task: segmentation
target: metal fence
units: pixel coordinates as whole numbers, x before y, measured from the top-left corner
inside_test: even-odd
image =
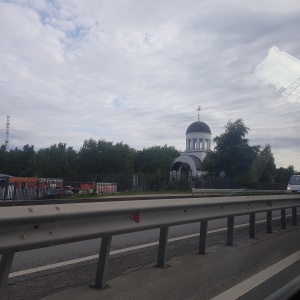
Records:
[[[28,185],[26,181],[21,184],[18,182],[11,183],[7,180],[0,188],[0,200],[34,200],[53,199],[68,198],[78,196],[104,195],[117,194],[117,183],[111,182],[67,182],[63,181],[51,180],[52,184],[50,185],[45,185],[42,181],[38,180],[33,187]]]
[[[207,176],[198,177],[186,176],[174,177],[170,177],[170,174],[99,174],[95,176],[86,177],[76,181],[71,179],[49,178],[26,178],[16,177],[2,178],[0,186],[0,200],[31,200],[52,199],[98,195],[107,195],[119,193],[134,192],[148,192],[177,191],[190,192],[192,188],[201,189],[243,189],[266,190],[286,190],[286,184],[280,184],[265,182],[252,182],[239,178],[205,177]]]
[[[206,176],[198,176],[194,177],[189,175],[184,175],[176,176],[168,174],[126,174],[111,174],[105,175],[99,174],[93,177],[94,180],[100,182],[116,182],[118,187],[118,192],[124,192],[129,190],[146,192],[159,191],[189,191],[193,188],[222,189],[246,189],[269,190],[285,190],[287,183],[257,182],[250,181],[243,178],[218,177]]]

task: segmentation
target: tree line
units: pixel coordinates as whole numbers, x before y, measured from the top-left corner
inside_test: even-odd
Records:
[[[24,145],[22,149],[17,148],[6,151],[5,145],[0,146],[0,173],[23,177],[58,178],[66,178],[76,180],[83,180],[87,178],[94,178],[100,174],[111,174],[115,173],[132,174],[168,174],[173,160],[181,154],[172,146],[155,146],[138,150],[132,148],[125,143],[121,142],[116,143],[102,139],[97,141],[89,138],[83,142],[78,152],[64,143],[54,144],[47,148],[43,148],[36,151],[33,145]],[[241,118],[235,121],[228,121],[225,127],[225,132],[214,138],[215,146],[214,151],[209,151],[203,162],[203,170],[207,172],[207,176],[222,176],[240,178],[251,181],[286,183],[291,175],[296,173],[292,165],[285,168],[276,168],[275,161],[272,152],[271,145],[267,144],[263,148],[259,145],[250,146],[249,141],[246,137],[250,129],[245,124]]]
[[[172,146],[155,146],[136,151],[124,142],[115,143],[102,139],[97,141],[93,139],[84,140],[79,152],[63,143],[54,144],[47,148],[43,148],[36,151],[33,145],[26,145],[21,149],[16,148],[7,152],[3,144],[0,149],[0,173],[16,176],[25,177],[54,178],[65,178],[79,180],[90,179],[100,174],[125,173],[123,174],[144,173],[156,174],[169,172],[172,160],[180,155],[180,152]]]

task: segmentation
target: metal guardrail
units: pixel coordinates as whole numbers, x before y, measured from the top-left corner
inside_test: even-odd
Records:
[[[160,201],[163,199],[169,199],[192,198],[200,198],[217,197],[225,196],[220,194],[218,195],[193,195],[189,193],[183,194],[142,194],[132,195],[120,194],[116,196],[107,196],[96,198],[77,198],[57,199],[35,200],[29,200],[7,201],[0,201],[0,207],[11,206],[32,206],[39,205],[60,204],[71,204],[80,203],[103,202],[128,201],[154,200]]]
[[[203,189],[205,188],[201,189],[192,188],[192,193],[193,195],[197,193],[198,193],[206,194],[211,193],[209,194],[216,193],[214,194],[219,193],[217,194],[221,193],[225,194],[234,193],[240,193],[244,191],[246,189]]]
[[[292,208],[293,225],[297,225],[297,207],[300,207],[300,195],[265,195],[261,196],[248,196],[172,199],[131,201],[102,202],[98,203],[58,204],[28,206],[0,207],[0,252],[2,256],[0,264],[0,293],[5,287],[15,252],[71,242],[102,237],[101,246],[95,282],[95,288],[105,288],[104,271],[108,260],[112,236],[119,234],[145,230],[149,229],[160,228],[157,266],[163,268],[165,264],[169,226],[197,222],[201,222],[200,233],[199,254],[206,254],[206,240],[208,220],[228,218],[227,245],[233,245],[234,231],[234,217],[241,215],[250,215],[250,237],[255,237],[255,213],[262,212],[267,212],[267,231],[272,233],[272,210],[281,210],[281,227],[286,229],[286,216],[284,211],[288,208]]]
[[[254,194],[259,195],[263,194],[272,195],[286,194],[286,190],[264,190],[244,189],[200,189],[192,188],[192,193],[193,195],[198,193],[203,195],[206,194],[225,194],[229,195],[238,194],[250,194],[248,195]]]

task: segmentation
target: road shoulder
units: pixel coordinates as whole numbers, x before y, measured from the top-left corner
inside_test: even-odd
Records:
[[[280,229],[276,232],[271,234],[261,233],[258,238],[252,239],[245,237],[238,240],[236,245],[232,246],[220,245],[208,248],[208,254],[204,256],[193,253],[173,258],[168,261],[169,268],[161,269],[155,267],[151,264],[145,265],[139,268],[130,269],[121,275],[107,282],[109,287],[100,291],[87,286],[83,286],[63,291],[54,295],[42,298],[42,300],[67,299],[77,300],[82,299],[88,300],[101,299],[111,300],[124,299],[210,299],[272,265],[294,253],[300,249],[300,226],[292,227],[286,230]]]

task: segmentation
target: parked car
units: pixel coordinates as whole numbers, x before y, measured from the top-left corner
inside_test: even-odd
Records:
[[[300,175],[292,175],[288,182],[286,193],[300,193]]]

